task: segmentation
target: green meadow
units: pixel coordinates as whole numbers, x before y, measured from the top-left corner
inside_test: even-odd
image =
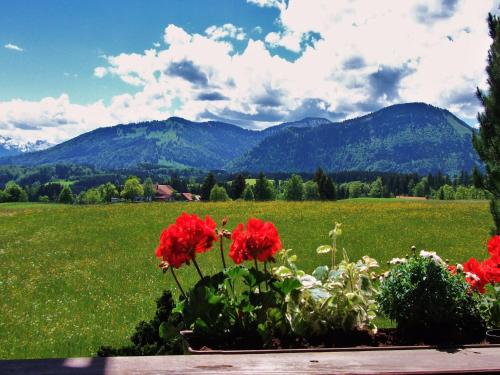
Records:
[[[486,254],[485,246],[491,222],[487,201],[408,201],[392,199],[359,199],[334,202],[280,202],[259,203],[239,202],[217,203],[158,203],[75,206],[32,204],[0,204],[0,359],[93,356],[100,345],[124,345],[138,321],[152,318],[155,307],[155,300],[165,288],[176,289],[170,274],[163,275],[154,254],[161,231],[183,211],[200,215],[209,214],[219,223],[225,215],[229,218],[228,227],[232,228],[252,216],[275,222],[284,246],[295,250],[302,268],[310,271],[318,264],[328,264],[328,256],[315,255],[317,246],[328,242],[328,232],[336,221],[343,223],[343,233],[338,246],[345,248],[352,260],[366,254],[378,259],[384,269],[389,258],[406,255],[412,245],[434,251],[453,262],[462,262],[473,256],[483,259]],[[201,270],[207,274],[218,271],[222,264],[217,250],[198,256]],[[177,271],[183,285],[186,289],[198,279],[194,268],[185,267]]]

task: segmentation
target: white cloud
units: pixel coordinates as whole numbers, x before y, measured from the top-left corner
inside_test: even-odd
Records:
[[[280,9],[284,9],[286,6],[285,0],[247,0],[247,3],[250,3],[256,5],[260,7],[274,7]]]
[[[20,52],[23,52],[24,50],[24,49],[14,44],[9,43],[4,45],[4,48]]]
[[[299,53],[302,49],[301,45],[302,35],[298,33],[293,32],[286,30],[281,33],[271,32],[266,35],[265,40],[271,48],[282,47],[294,52]]]
[[[241,41],[245,39],[246,35],[244,32],[243,28],[239,27],[229,23],[219,26],[213,25],[207,28],[205,32],[209,38],[216,40],[220,40],[225,38],[229,38],[234,39]]]
[[[153,45],[155,48],[158,48],[162,45],[158,42],[154,42]]]
[[[98,78],[103,78],[107,73],[107,69],[104,67],[96,67],[94,70],[94,76],[96,76]]]
[[[136,87],[138,93],[115,96],[107,106],[100,102],[85,106],[72,103],[66,95],[35,102],[18,100],[0,103],[0,134],[32,140],[41,138],[54,142],[100,126],[154,119],[163,119],[173,115],[196,120],[223,119],[255,128],[262,128],[274,123],[310,116],[322,116],[337,120],[363,114],[387,105],[403,102],[420,101],[447,108],[462,118],[472,121],[480,108],[473,95],[476,86],[484,87],[486,58],[490,41],[485,20],[487,13],[498,5],[499,0],[446,0],[452,7],[444,7],[444,0],[387,0],[383,2],[340,0],[289,0],[287,5],[280,1],[252,0],[258,6],[277,6],[279,10],[278,30],[267,34],[264,41],[249,38],[243,50],[237,52],[231,43],[242,30],[233,25],[210,26],[204,34],[190,33],[177,25],[168,25],[164,32],[165,47],[146,50],[140,53],[124,53],[114,56],[105,56],[106,63],[94,70],[95,77],[114,77]],[[296,60],[289,61],[275,53],[278,46],[297,52]],[[320,36],[313,44],[310,35]]]

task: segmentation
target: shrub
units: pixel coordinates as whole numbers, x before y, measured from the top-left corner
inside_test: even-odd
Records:
[[[28,197],[27,194],[23,188],[13,181],[8,181],[5,187],[4,194],[4,200],[8,202],[24,202],[28,201]]]
[[[58,199],[60,203],[67,204],[72,204],[74,200],[73,194],[69,186],[65,186],[61,191],[61,192]]]
[[[90,189],[84,192],[81,192],[78,197],[78,203],[83,204],[96,204],[101,202],[102,200],[99,190],[94,188],[95,189]]]
[[[314,181],[310,180],[312,181],[307,181],[304,185],[304,199],[307,200],[319,200],[320,198],[319,189],[318,184]]]
[[[38,199],[39,202],[44,203],[48,203],[49,201],[49,197],[45,195],[41,196]]]
[[[423,340],[427,342],[451,342],[478,341],[484,336],[485,328],[485,322],[481,314],[479,294],[471,292],[469,285],[462,275],[454,275],[448,271],[444,263],[436,254],[422,251],[419,255],[412,256],[408,259],[396,259],[400,263],[392,269],[381,285],[381,293],[378,300],[382,312],[397,323],[397,327],[401,334],[409,340]]]
[[[218,202],[222,202],[230,200],[229,199],[229,197],[225,188],[216,184],[217,185],[214,185],[210,192],[210,201]]]

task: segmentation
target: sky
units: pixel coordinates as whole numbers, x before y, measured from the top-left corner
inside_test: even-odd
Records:
[[[278,123],[310,117],[322,117],[337,121],[362,115],[392,104],[408,102],[423,102],[448,109],[472,126],[476,124],[476,115],[481,108],[475,96],[476,87],[486,88],[485,65],[490,40],[485,19],[488,12],[499,13],[500,0],[109,0],[8,0],[0,2],[0,135],[21,142],[40,140],[58,143],[99,127],[180,116],[195,121],[219,120],[254,129],[261,129]]]

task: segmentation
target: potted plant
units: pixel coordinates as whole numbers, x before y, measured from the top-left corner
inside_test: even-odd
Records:
[[[485,327],[498,325],[498,267],[498,239],[493,237],[488,246],[491,257],[478,268],[475,260],[453,267],[448,266],[436,253],[424,251],[405,258],[396,258],[391,261],[392,269],[380,275],[377,260],[364,256],[355,262],[350,261],[344,249],[339,262],[337,241],[343,230],[339,223],[329,233],[331,243],[317,248],[316,253],[330,255],[329,265],[319,265],[310,275],[299,268],[297,256],[289,249],[282,249],[281,240],[273,223],[251,218],[245,225],[239,224],[232,232],[226,229],[227,218],[219,226],[208,216],[203,220],[197,216],[184,213],[162,233],[156,255],[161,258],[160,268],[171,275],[179,290],[180,298],[176,303],[168,291],[158,302],[158,312],[152,321],[139,323],[132,339],[134,345],[117,350],[107,347],[101,348],[100,355],[131,355],[179,353],[182,341],[179,332],[188,342],[188,350],[197,353],[236,351],[249,353],[256,350],[279,351],[340,350],[362,348],[383,349],[396,345],[398,350],[416,344],[431,345],[477,343],[484,339]],[[216,247],[220,250],[221,272],[205,276],[197,261],[197,257]],[[188,290],[183,287],[176,275],[176,268],[193,265],[200,280]],[[377,329],[373,321],[382,313],[397,323],[396,329]],[[232,240],[228,254],[234,265],[227,265],[224,244],[226,240]]]

